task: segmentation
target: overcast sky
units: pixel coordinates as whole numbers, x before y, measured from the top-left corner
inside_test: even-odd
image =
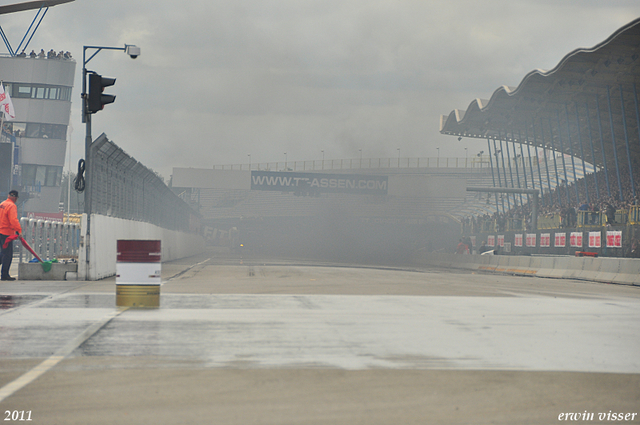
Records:
[[[445,0],[80,0],[50,8],[28,49],[67,50],[78,60],[72,106],[71,169],[84,153],[84,127],[80,118],[82,45],[116,46],[135,43],[143,52],[136,61],[119,51],[101,51],[86,67],[103,75],[117,78],[117,84],[105,92],[117,95],[117,101],[92,117],[94,139],[102,132],[136,159],[169,179],[173,167],[207,167],[229,164],[252,163],[283,161],[287,161],[320,160],[324,149],[326,159],[360,158],[391,157],[422,157],[437,156],[463,157],[483,150],[487,142],[439,135],[439,117],[456,109],[465,109],[474,98],[488,98],[501,85],[518,86],[525,75],[535,69],[553,69],[567,53],[577,48],[595,46],[625,24],[640,16],[639,0],[501,0],[497,1]],[[15,49],[36,13],[31,11],[0,16],[0,23]]]

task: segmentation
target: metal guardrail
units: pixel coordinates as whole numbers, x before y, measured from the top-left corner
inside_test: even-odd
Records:
[[[582,227],[603,227],[603,218],[604,214],[599,211],[577,211],[577,227],[581,228]]]
[[[552,229],[561,228],[562,220],[561,215],[553,213],[551,214],[546,214],[538,217],[538,229]]]
[[[629,218],[629,224],[640,224],[640,205],[634,205],[630,207],[628,218]]]
[[[450,157],[435,158],[431,157],[419,158],[367,158],[324,160],[272,162],[223,165],[214,165],[212,169],[221,170],[229,170],[248,171],[253,170],[276,171],[314,171],[368,169],[426,168],[463,168],[486,169],[490,168],[489,156],[465,158]]]
[[[471,232],[492,233],[498,231],[515,231],[525,229],[525,222],[521,219],[509,219],[501,226],[493,219],[480,222],[480,225],[474,226],[468,225],[463,227],[463,232]],[[601,228],[606,226],[606,217],[604,213],[600,211],[577,211],[577,220],[575,224],[576,228]],[[561,213],[551,213],[538,216],[538,230],[550,230],[571,227],[566,223]],[[633,225],[640,224],[640,205],[634,205],[627,210],[625,209],[617,210],[615,216],[615,225],[625,225],[629,224]]]
[[[77,258],[78,254],[80,238],[80,224],[76,223],[65,223],[46,220],[40,220],[25,218],[21,218],[22,236],[29,245],[38,255],[43,260],[50,260],[56,258]],[[29,262],[34,256],[26,249],[20,248],[20,262],[24,261]]]

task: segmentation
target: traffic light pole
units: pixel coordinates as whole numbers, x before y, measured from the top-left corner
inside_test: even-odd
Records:
[[[85,147],[84,170],[85,185],[84,196],[84,212],[87,218],[86,227],[86,233],[84,237],[86,269],[85,280],[90,280],[90,254],[92,195],[92,184],[91,151],[92,139],[91,118],[91,114],[88,107],[87,78],[88,71],[86,67],[87,63],[97,55],[102,50],[117,50],[124,51],[130,55],[134,60],[140,53],[140,49],[133,45],[126,45],[122,47],[88,46],[83,46],[83,51],[82,100],[82,122],[86,124]],[[96,50],[87,60],[87,49]]]
[[[84,189],[84,212],[86,216],[86,231],[84,236],[85,252],[85,280],[90,280],[90,267],[91,217],[91,175],[92,173],[90,161],[90,150],[92,141],[91,114],[88,113],[87,102],[88,97],[86,87],[87,72],[86,65],[98,52],[94,53],[89,60],[86,60],[86,53],[88,46],[84,46],[83,57],[83,77],[82,81],[83,87],[82,96],[82,122],[86,124],[85,131],[85,147],[84,170],[85,185]]]

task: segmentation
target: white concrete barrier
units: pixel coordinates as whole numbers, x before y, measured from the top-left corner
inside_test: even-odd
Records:
[[[599,270],[601,261],[597,258],[589,257],[582,257],[580,258],[576,258],[577,261],[582,260],[582,267],[578,273],[577,278],[587,280],[593,280]]]
[[[442,268],[465,269],[505,273],[509,274],[583,280],[632,285],[640,286],[640,259],[600,257],[602,258],[559,256],[550,257],[466,255],[432,253],[430,254],[423,254],[416,260],[419,265],[429,265]]]
[[[634,276],[631,280],[632,284],[640,286],[640,272],[638,269],[637,264],[640,260],[626,259],[620,263],[619,273],[614,280],[615,283],[621,283],[621,281],[626,280],[627,276]]]
[[[539,268],[535,269],[535,274],[544,277],[556,277],[555,266],[555,257],[538,257],[540,260],[540,264]]]
[[[610,261],[608,262],[600,262],[600,266],[598,271],[595,276],[595,280],[613,282],[615,278],[618,274],[619,268],[619,262]]]
[[[201,235],[186,233],[164,229],[149,223],[127,220],[99,215],[92,215],[91,222],[89,257],[90,261],[87,266],[86,256],[87,252],[85,248],[86,237],[79,248],[78,269],[78,279],[97,280],[115,275],[117,259],[117,239],[150,239],[162,241],[162,261],[169,261],[198,254],[204,249],[204,240]],[[83,214],[81,235],[86,235],[87,221]]]

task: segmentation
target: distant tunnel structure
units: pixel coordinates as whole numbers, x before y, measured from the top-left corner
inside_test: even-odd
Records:
[[[491,185],[491,176],[489,168],[361,168],[296,172],[258,169],[256,165],[250,170],[234,170],[174,168],[172,179],[173,190],[201,214],[205,228],[205,239],[213,246],[229,246],[233,249],[286,257],[303,257],[333,261],[379,264],[395,264],[409,260],[416,250],[424,247],[449,249],[449,244],[460,235],[460,221],[450,212],[460,210],[477,195],[465,191],[470,184]]]

